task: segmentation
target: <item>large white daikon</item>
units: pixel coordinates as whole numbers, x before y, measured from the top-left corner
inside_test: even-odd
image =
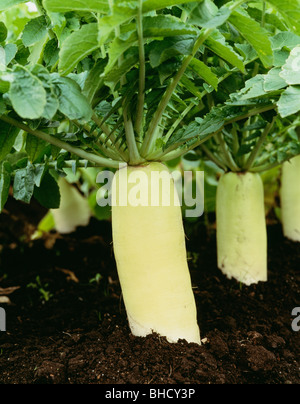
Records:
[[[263,183],[259,174],[247,173],[231,173],[223,174],[220,180],[217,192],[217,204],[216,208],[217,222],[217,242],[218,266],[228,278],[234,278],[240,282],[248,285],[262,281],[267,281],[267,235],[265,215]]]
[[[113,190],[116,203],[112,210],[113,235],[114,249],[123,296],[132,333],[137,336],[145,336],[154,332],[167,337],[170,342],[176,342],[180,339],[185,339],[189,342],[200,343],[200,339],[196,309],[188,265],[181,209],[173,180],[166,167],[158,162],[143,166],[121,170],[115,175]],[[144,200],[136,200],[135,190],[137,186],[141,195],[145,195]],[[161,175],[163,179],[159,183],[150,179]],[[133,182],[134,178],[138,179],[138,185]]]
[[[300,243],[300,156],[296,156],[290,161],[284,163],[282,167],[281,186],[281,215],[284,234],[287,238]]]
[[[227,277],[235,279],[239,282],[248,285],[268,281],[268,266],[266,204],[265,191],[261,174],[281,166],[283,157],[287,160],[299,153],[299,142],[295,141],[296,133],[292,137],[289,132],[298,124],[293,122],[283,127],[280,115],[273,112],[269,113],[274,107],[271,103],[264,112],[260,112],[259,116],[251,113],[246,116],[244,121],[238,121],[230,116],[232,125],[216,135],[204,145],[201,146],[204,154],[224,171],[217,184],[216,208],[217,250],[217,260],[218,266]],[[292,214],[297,219],[295,209],[299,179],[296,180],[297,174],[289,172],[291,167],[295,168],[296,164],[285,163],[284,167],[285,171],[283,179],[285,179],[283,204],[285,208],[283,215],[287,214],[286,231],[289,226],[287,222],[292,220]],[[235,102],[242,101],[245,93],[255,80],[250,79],[240,93],[235,96]],[[290,224],[291,231],[295,238],[295,226]],[[227,113],[230,113],[230,107],[227,107]],[[282,148],[282,155],[279,152]]]
[[[66,234],[71,233],[75,231],[77,227],[83,226],[87,226],[90,220],[92,215],[90,207],[87,199],[71,184],[66,180],[64,178],[60,178],[58,182],[60,190],[61,197],[60,206],[58,209],[50,209],[55,223],[55,227],[58,232],[62,234]]]

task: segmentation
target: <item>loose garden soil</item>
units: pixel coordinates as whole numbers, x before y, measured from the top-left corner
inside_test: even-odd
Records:
[[[186,224],[187,242],[193,286],[197,305],[203,345],[188,344],[184,341],[170,345],[165,339],[155,335],[144,338],[132,337],[128,326],[112,250],[111,223],[92,220],[90,225],[69,236],[60,236],[54,232],[34,241],[28,239],[44,212],[35,205],[27,206],[10,201],[6,212],[0,215],[0,299],[1,289],[5,289],[11,304],[0,304],[7,312],[7,332],[0,332],[0,383],[5,384],[178,384],[186,383],[209,384],[298,384],[300,380],[300,333],[292,330],[292,308],[300,306],[300,243],[293,243],[283,237],[281,227],[278,223],[270,223],[268,227],[269,241],[269,282],[247,287],[223,276],[216,266],[216,242],[214,229],[206,230],[201,221],[196,225]]]

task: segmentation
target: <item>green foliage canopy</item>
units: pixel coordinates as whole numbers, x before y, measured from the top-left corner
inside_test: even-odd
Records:
[[[31,197],[53,189],[53,195],[57,194],[56,182],[49,179],[63,174],[62,169],[68,167],[75,172],[78,167],[98,166],[116,169],[120,163],[135,165],[153,161],[171,161],[195,149],[200,157],[207,156],[225,170],[263,170],[269,165],[276,165],[300,153],[298,136],[296,131],[300,106],[299,56],[300,52],[300,2],[288,0],[249,1],[173,0],[83,0],[36,0],[38,13],[26,13],[26,2],[17,0],[2,0],[0,11],[4,19],[0,24],[0,165],[0,205],[2,210],[12,181],[15,198],[29,202]]]

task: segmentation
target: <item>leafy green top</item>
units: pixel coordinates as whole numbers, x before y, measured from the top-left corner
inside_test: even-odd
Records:
[[[21,0],[1,0],[0,45],[0,138],[1,146],[0,209],[5,205],[11,178],[14,182],[14,197],[28,202],[38,186],[42,186],[49,170],[59,171],[64,167],[76,168],[91,165],[118,168],[120,163],[135,165],[153,161],[167,161],[178,157],[193,149],[204,151],[224,168],[238,171],[278,163],[300,152],[298,139],[293,131],[298,125],[297,114],[300,110],[299,91],[300,1],[288,0],[249,1],[173,0],[35,0],[38,12],[30,13]],[[259,154],[271,148],[275,149],[269,159]],[[283,130],[287,121],[289,130]]]

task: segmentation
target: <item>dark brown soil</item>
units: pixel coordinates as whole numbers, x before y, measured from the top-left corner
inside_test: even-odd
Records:
[[[283,238],[280,225],[269,225],[269,282],[249,287],[242,286],[235,281],[226,279],[216,267],[215,233],[212,229],[209,235],[201,223],[195,227],[187,226],[190,266],[199,316],[203,345],[199,346],[182,341],[176,344],[168,344],[164,338],[153,335],[146,338],[136,338],[131,335],[128,327],[113,256],[110,223],[93,221],[88,228],[80,229],[69,237],[60,237],[54,233],[42,239],[31,242],[21,235],[31,232],[43,212],[36,213],[35,207],[22,207],[11,202],[8,213],[0,215],[0,288],[20,286],[10,295],[11,305],[0,304],[7,312],[7,333],[0,332],[0,384],[37,384],[41,383],[64,384],[209,384],[296,384],[300,383],[299,354],[300,333],[292,330],[292,308],[300,306],[299,292],[300,286],[300,244],[293,243]],[[35,289],[32,284],[38,285],[38,279],[42,285]]]

